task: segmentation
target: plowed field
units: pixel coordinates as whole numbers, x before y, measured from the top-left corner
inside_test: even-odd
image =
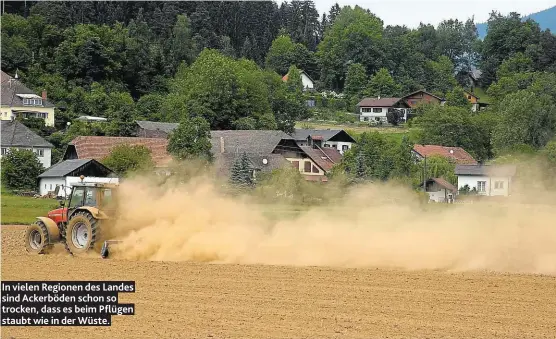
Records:
[[[72,339],[107,338],[310,338],[556,338],[556,276],[516,275],[483,272],[455,273],[436,271],[401,271],[370,268],[366,269],[198,264],[194,263],[105,260],[98,258],[73,258],[61,252],[46,256],[29,256],[24,251],[22,243],[23,227],[2,226],[2,280],[136,280],[137,293],[120,295],[120,302],[130,302],[136,305],[136,316],[113,316],[112,327],[5,327],[1,329],[2,338]]]

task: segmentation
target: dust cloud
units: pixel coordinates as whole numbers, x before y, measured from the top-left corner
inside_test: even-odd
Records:
[[[374,183],[346,190],[339,199],[303,210],[293,217],[281,216],[280,205],[262,204],[260,197],[231,195],[223,192],[221,185],[206,177],[196,177],[183,184],[164,185],[139,177],[125,182],[120,187],[119,214],[110,230],[110,237],[124,240],[114,251],[114,259],[169,261],[194,261],[219,263],[357,267],[383,267],[409,269],[486,270],[531,273],[556,274],[556,194],[535,187],[534,192],[527,191],[527,186],[514,185],[513,197],[493,200],[480,200],[463,204],[426,204],[414,191],[393,183]],[[542,196],[542,203],[529,203],[533,197]],[[327,190],[323,186],[317,194],[327,195]]]

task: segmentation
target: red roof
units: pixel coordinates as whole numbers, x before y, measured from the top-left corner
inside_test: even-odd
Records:
[[[99,161],[108,156],[112,148],[119,145],[143,145],[150,149],[152,158],[157,166],[164,166],[171,160],[171,156],[167,153],[167,149],[168,140],[164,138],[149,138],[127,137],[85,136],[78,136],[69,143],[74,146],[79,159],[94,159]]]
[[[282,79],[283,81],[287,81],[288,79],[288,74],[287,74],[283,76]]]
[[[475,165],[479,163],[468,153],[464,149],[460,147],[450,147],[434,145],[414,145],[413,150],[420,155],[424,157],[432,156],[433,155],[437,155],[452,159],[458,164],[463,165]]]
[[[359,102],[357,106],[362,107],[391,107],[395,105],[399,100],[400,102],[400,98],[365,98]]]

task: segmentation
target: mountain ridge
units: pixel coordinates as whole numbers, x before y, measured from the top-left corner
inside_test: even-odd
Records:
[[[542,30],[550,29],[553,34],[556,33],[556,6],[553,6],[544,10],[534,13],[523,16],[522,20],[532,19],[538,23]],[[487,33],[488,23],[484,22],[485,23],[479,23],[476,25],[480,39],[484,39]]]

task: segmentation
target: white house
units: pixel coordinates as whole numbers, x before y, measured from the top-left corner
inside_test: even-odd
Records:
[[[449,203],[453,202],[457,194],[457,188],[443,178],[429,178],[425,183],[425,190],[428,194],[431,201],[438,202],[444,202]]]
[[[0,158],[8,153],[12,149],[23,149],[32,150],[37,156],[45,169],[51,166],[51,152],[54,146],[28,128],[23,124],[16,120],[4,121],[1,121],[1,153]]]
[[[5,120],[9,121],[13,118],[39,118],[44,120],[46,126],[54,126],[55,121],[54,112],[55,106],[47,100],[47,92],[43,90],[40,96],[18,80],[17,72],[14,78],[1,70],[1,82],[0,91],[1,89],[0,116],[1,120]]]
[[[296,129],[291,135],[299,146],[311,146],[311,141],[321,147],[337,149],[342,155],[353,146],[356,142],[348,133],[343,130],[336,130]]]
[[[403,114],[403,121],[407,121],[407,115],[409,112],[409,108],[410,108],[406,102],[400,98],[379,98],[365,98],[358,103],[357,105],[360,116],[360,121],[370,121],[386,123],[388,110],[393,108],[400,109]]]
[[[72,184],[80,181],[80,175],[86,176],[86,182],[119,183],[119,179],[115,176],[111,170],[94,159],[74,159],[60,162],[54,165],[38,176],[39,182],[39,191],[40,195],[45,195],[51,192],[55,192],[57,196],[65,198],[70,192]]]
[[[305,90],[310,90],[314,89],[314,82],[310,76],[305,72],[302,70],[300,70],[300,72],[303,88]],[[287,74],[282,77],[283,82],[284,81],[287,82],[288,80],[288,74]]]
[[[512,183],[512,179],[515,175],[516,171],[516,167],[513,165],[456,165],[455,172],[458,178],[458,189],[461,190],[468,187],[470,191],[476,191],[478,195],[493,196],[509,196],[511,193]]]

